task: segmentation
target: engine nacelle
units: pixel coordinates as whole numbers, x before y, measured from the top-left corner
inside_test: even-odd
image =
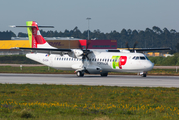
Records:
[[[103,71],[102,70],[100,67],[91,65],[87,67],[86,66],[86,70],[91,74],[99,74]]]
[[[84,52],[82,50],[78,49],[72,49],[72,52],[70,56],[73,57],[78,58],[82,58],[82,56],[79,56]]]

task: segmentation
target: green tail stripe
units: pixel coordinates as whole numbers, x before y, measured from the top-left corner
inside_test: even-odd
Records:
[[[30,48],[32,48],[32,28],[31,27],[27,27],[27,30],[30,44]],[[32,26],[32,22],[34,21],[27,21],[26,24],[28,26]]]

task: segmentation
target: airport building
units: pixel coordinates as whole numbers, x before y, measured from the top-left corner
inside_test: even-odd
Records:
[[[117,40],[88,40],[76,38],[70,37],[44,37],[45,40],[52,46],[57,48],[66,49],[86,49],[87,45],[88,47],[88,49],[126,49],[124,48],[117,48]],[[5,55],[20,54],[24,54],[26,53],[22,51],[17,49],[15,50],[10,48],[24,47],[29,48],[30,46],[29,40],[28,37],[11,37],[11,40],[0,40],[0,55]],[[146,52],[145,55],[150,56],[162,56],[166,57],[168,56],[166,53],[164,54],[160,52]]]
[[[68,49],[82,49],[80,48],[86,49],[86,48],[88,45],[88,49],[117,49],[117,40],[89,40],[81,39],[70,37],[44,37],[45,40],[52,46],[57,48]],[[13,50],[10,48],[25,47],[29,48],[30,46],[30,45],[28,37],[12,37],[11,40],[0,40],[0,53],[1,55],[6,54],[10,54],[17,53],[18,55],[18,50]]]

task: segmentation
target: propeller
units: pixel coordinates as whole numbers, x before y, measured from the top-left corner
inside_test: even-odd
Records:
[[[135,50],[136,45],[137,47],[138,42],[136,40],[133,46],[133,49],[131,51],[128,44],[128,42],[126,42],[126,49],[127,47],[129,51],[134,52]]]
[[[128,42],[126,42],[126,49],[127,47],[129,51],[130,50],[129,47]]]
[[[84,52],[79,56],[82,56],[82,61],[83,63],[86,58],[89,60],[90,60],[88,56],[91,52],[92,54],[92,51],[88,50],[88,47],[90,43],[88,41],[87,39],[87,44],[85,49],[84,50],[80,44],[79,42],[79,48]]]
[[[133,47],[133,52],[134,52],[136,45],[137,47],[138,42],[136,40]]]

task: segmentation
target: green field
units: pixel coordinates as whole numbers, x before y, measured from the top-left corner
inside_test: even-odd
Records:
[[[4,120],[9,119],[30,119],[53,120],[58,120],[56,119],[65,120],[116,120],[120,119],[125,120],[169,120],[167,119],[175,120],[179,119],[179,88],[157,88],[125,87],[117,87],[97,86],[67,85],[48,85],[44,84],[40,85],[23,84],[0,84],[0,119]]]

